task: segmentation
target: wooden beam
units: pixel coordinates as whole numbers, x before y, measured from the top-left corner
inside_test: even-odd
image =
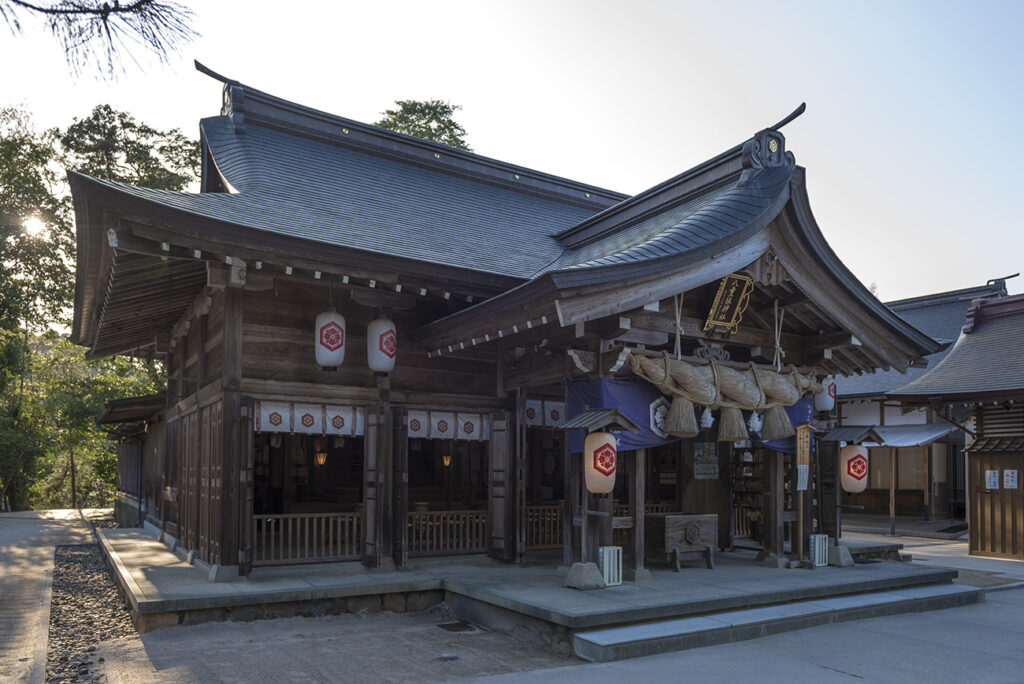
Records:
[[[710,340],[751,347],[759,346],[770,351],[775,346],[774,333],[769,330],[740,326],[734,334],[730,335],[724,340],[703,331],[704,320],[695,317],[683,316],[680,320],[683,337],[696,340]],[[641,329],[657,331],[668,334],[670,340],[675,336],[675,318],[664,315],[640,312],[629,314],[633,330]],[[810,338],[785,332],[781,337],[782,346],[789,353],[802,356]]]

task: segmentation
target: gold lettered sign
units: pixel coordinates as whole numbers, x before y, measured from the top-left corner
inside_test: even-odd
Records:
[[[748,275],[741,273],[734,273],[723,278],[721,282],[704,327],[704,331],[712,330],[729,334],[735,333],[740,323],[744,312],[749,304],[751,294],[753,290],[753,279]]]

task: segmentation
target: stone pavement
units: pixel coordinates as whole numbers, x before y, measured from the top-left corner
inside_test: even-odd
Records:
[[[42,682],[45,676],[46,654],[54,546],[68,544],[86,544],[94,541],[90,528],[78,510],[53,510],[0,514],[0,600],[0,681]]]
[[[313,566],[303,570],[282,568],[280,574],[225,582],[209,582],[206,571],[185,562],[143,529],[101,530],[100,538],[136,611],[145,619],[141,631],[178,624],[182,613],[281,604],[314,600],[334,600],[351,596],[441,590],[553,624],[578,629],[813,598],[829,595],[882,590],[952,580],[953,572],[892,562],[810,570],[781,570],[757,564],[752,553],[719,553],[714,571],[693,563],[681,572],[673,572],[666,563],[652,570],[652,580],[639,584],[629,583],[595,592],[582,592],[565,588],[555,562],[518,566],[499,564],[482,557],[451,557],[417,562],[414,569],[388,573],[368,571],[357,565],[353,568]],[[459,610],[469,608],[460,599]],[[204,621],[197,613],[195,622]]]
[[[105,660],[100,670],[112,684],[157,684],[241,682],[248,684],[270,683],[359,682],[428,682],[554,667],[580,662],[568,655],[558,655],[527,634],[519,639],[478,629],[464,632],[448,631],[438,624],[451,624],[455,619],[436,610],[413,613],[388,613],[216,623],[162,629],[137,636],[101,642],[94,655]]]
[[[1024,588],[990,592],[986,603],[933,612],[915,613],[839,623],[742,642],[609,663],[580,665],[468,680],[490,684],[594,684],[632,682],[691,682],[733,684],[738,681],[824,684],[856,681],[901,684],[920,681],[931,684],[994,683],[1019,684],[1024,678]]]
[[[860,544],[889,543],[895,542],[903,545],[902,553],[911,555],[915,566],[956,569],[960,575],[955,582],[985,588],[1010,585],[1024,582],[1024,561],[988,558],[969,555],[968,541],[921,538],[910,536],[894,537],[883,535],[845,532],[842,540]]]
[[[967,528],[958,531],[946,532],[942,530],[964,524],[964,520],[922,520],[920,516],[898,515],[895,520],[895,528],[897,536],[951,540],[962,538],[966,540]],[[850,533],[860,533],[884,535],[889,541],[894,539],[888,535],[890,520],[887,514],[883,514],[843,511],[842,516],[843,539]]]

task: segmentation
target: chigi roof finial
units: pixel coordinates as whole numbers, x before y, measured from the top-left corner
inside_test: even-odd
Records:
[[[804,113],[806,109],[806,103],[802,102],[794,111],[777,123],[768,129],[777,131],[794,120]]]

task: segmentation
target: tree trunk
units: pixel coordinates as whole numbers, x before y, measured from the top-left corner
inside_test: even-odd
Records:
[[[77,509],[78,507],[76,485],[76,473],[74,455],[74,450],[70,449],[70,464],[71,484],[72,504],[72,508]]]

